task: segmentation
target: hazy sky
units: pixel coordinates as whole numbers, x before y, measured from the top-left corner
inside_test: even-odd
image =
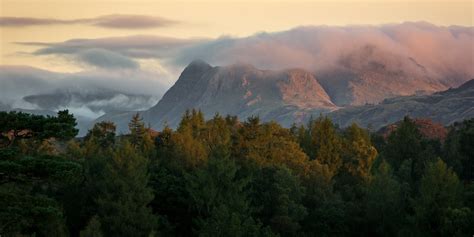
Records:
[[[43,46],[18,44],[16,42],[62,42],[70,39],[87,38],[98,38],[137,35],[149,35],[188,39],[203,38],[214,38],[222,36],[244,37],[260,32],[271,32],[285,30],[304,25],[349,25],[368,24],[373,25],[411,21],[425,21],[438,25],[454,25],[473,26],[473,1],[385,0],[362,1],[354,0],[324,1],[276,1],[264,0],[242,1],[195,1],[123,0],[119,1],[103,0],[0,0],[0,40],[0,65],[28,65],[54,71],[70,72],[83,70],[83,66],[68,62],[53,55],[31,55],[30,53]],[[151,60],[141,60],[142,65],[153,64]],[[136,25],[127,25],[127,22],[136,22]],[[114,16],[119,16],[117,20]]]

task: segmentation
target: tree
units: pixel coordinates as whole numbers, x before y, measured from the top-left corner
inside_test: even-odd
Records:
[[[72,114],[67,110],[57,112],[57,117],[48,117],[50,120],[46,122],[44,126],[44,130],[43,134],[45,138],[54,137],[61,140],[67,140],[73,138],[77,135],[79,130],[75,128],[77,124],[76,120]]]
[[[395,178],[392,173],[390,165],[384,161],[383,161],[378,168],[373,179],[371,179],[369,183],[365,200],[366,220],[370,232],[366,235],[387,236],[397,236],[398,232],[403,224],[402,221],[404,217],[404,204],[402,187]]]
[[[287,129],[283,128],[279,125],[273,122],[260,125],[258,118],[250,118],[238,131],[238,134],[235,135],[232,150],[232,156],[236,157],[238,164],[249,166],[253,165],[256,166],[261,167],[277,165],[283,165],[289,168],[296,174],[305,175],[308,169],[308,156],[303,152]]]
[[[351,176],[364,181],[369,181],[371,169],[377,155],[377,150],[372,146],[369,135],[367,132],[359,127],[355,123],[348,127],[345,132],[344,147],[344,168]]]
[[[252,194],[253,205],[257,207],[259,211],[256,213],[260,220],[266,225],[270,226],[273,231],[283,236],[299,236],[301,227],[300,223],[306,216],[307,212],[305,207],[303,206],[302,201],[304,194],[304,189],[301,185],[297,176],[293,175],[289,169],[283,166],[274,166],[261,169],[256,175],[252,183]]]
[[[444,154],[444,159],[446,163],[456,171],[459,175],[461,179],[468,181],[474,181],[474,149],[472,144],[474,144],[474,119],[469,119],[471,120],[466,120],[461,123],[456,123],[451,127],[444,146],[445,149]]]
[[[411,185],[413,190],[415,190],[417,186],[416,184],[423,174],[426,164],[436,159],[436,155],[431,142],[423,137],[413,120],[406,116],[401,123],[397,126],[396,130],[389,135],[388,140],[382,155],[395,171],[396,173],[400,173],[399,170],[404,165],[404,170],[409,169],[409,172],[398,176]]]
[[[0,203],[2,203],[2,208],[0,208],[0,233],[10,235],[24,234],[46,236],[63,236],[67,234],[67,231],[64,220],[65,219],[61,205],[61,193],[65,192],[68,186],[76,185],[82,181],[81,173],[82,169],[81,165],[76,162],[53,156],[43,156],[33,157],[28,156],[24,157],[18,157],[12,160],[0,160]]]
[[[210,157],[207,166],[196,170],[192,173],[186,176],[186,189],[189,193],[191,208],[195,210],[199,213],[199,217],[195,221],[198,235],[203,236],[262,236],[269,231],[261,229],[261,225],[252,218],[252,212],[248,195],[249,178],[239,178],[237,174],[238,168],[232,160],[221,154],[217,153]]]
[[[68,140],[75,137],[79,131],[74,127],[77,125],[76,120],[72,114],[69,114],[68,110],[59,111],[56,117],[35,115],[19,112],[0,112],[0,134],[2,139],[0,141],[0,148],[6,146],[10,146],[14,144],[16,140],[21,139],[21,140],[28,139],[36,139],[41,140],[51,138],[55,138],[59,140]]]
[[[147,186],[148,182],[148,162],[139,152],[138,154],[129,142],[125,141],[113,152],[112,157],[108,160],[104,173],[104,183],[102,187],[102,192],[97,200],[99,220],[103,225],[103,231],[106,236],[146,236],[156,229],[158,223],[156,218],[152,213],[148,205],[153,198],[152,190]]]
[[[151,136],[150,132],[150,128],[145,127],[145,125],[142,118],[141,118],[139,113],[136,113],[132,118],[128,125],[130,131],[129,138],[130,144],[136,148],[139,151],[148,156],[153,152],[154,148],[154,142]]]
[[[414,206],[416,226],[420,228],[419,231],[428,233],[432,236],[441,236],[442,231],[450,230],[461,231],[458,229],[448,228],[444,225],[453,223],[453,219],[450,218],[466,217],[470,214],[460,214],[467,211],[462,208],[461,195],[462,187],[455,173],[450,169],[446,165],[442,160],[438,159],[437,161],[429,164],[426,168],[420,183],[419,195],[414,202]],[[457,233],[453,232],[454,233],[443,233],[452,236]],[[461,228],[464,226],[457,226]],[[460,221],[454,221],[455,223]]]
[[[326,164],[320,164],[318,160],[311,160],[309,167],[309,171],[307,175],[303,177],[302,182],[306,192],[303,198],[303,203],[308,212],[307,217],[303,220],[302,225],[304,233],[308,236],[314,235],[316,233],[321,236],[342,236],[348,232],[344,225],[345,214],[344,205],[339,195],[335,195],[333,188],[333,173]]]
[[[101,224],[99,220],[98,216],[93,216],[87,225],[85,229],[80,232],[80,237],[101,237],[103,236],[101,228]]]
[[[320,117],[313,122],[311,129],[312,147],[315,151],[316,156],[315,158],[322,164],[327,164],[331,172],[337,173],[342,165],[341,150],[342,152],[341,144],[341,140],[333,124],[329,118],[325,117]]]
[[[103,122],[96,123],[92,129],[88,131],[87,135],[83,139],[87,141],[91,139],[95,139],[95,142],[103,148],[105,148],[113,146],[115,142],[116,131],[116,127],[114,123],[113,122],[105,121],[101,121]]]

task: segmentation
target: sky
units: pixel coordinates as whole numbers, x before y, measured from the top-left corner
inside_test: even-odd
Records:
[[[314,25],[325,25],[336,26],[366,24],[373,25],[411,21],[424,21],[443,26],[454,25],[473,26],[473,1],[443,0],[439,1],[421,0],[414,1],[402,0],[370,0],[302,1],[298,0],[286,1],[255,0],[251,1],[194,1],[126,0],[115,1],[111,0],[0,0],[0,17],[50,19],[65,21],[77,21],[63,24],[39,24],[28,26],[13,25],[7,26],[0,24],[0,65],[27,65],[60,72],[76,72],[82,70],[81,66],[51,57],[30,55],[38,46],[16,44],[20,42],[60,42],[77,38],[97,38],[134,35],[154,35],[178,38],[216,38],[222,36],[244,37],[260,32],[272,32],[290,29],[297,26]],[[89,22],[81,22],[77,19],[90,19],[113,14],[131,15],[161,18],[165,24],[146,27],[115,27],[99,26]]]
[[[434,78],[474,78],[474,1],[438,0],[324,0],[302,1],[242,0],[238,1],[158,0],[0,0],[0,110],[5,104],[12,108],[45,109],[24,99],[28,96],[69,91],[77,94],[92,93],[99,94],[109,90],[110,97],[87,101],[72,101],[78,112],[93,117],[105,113],[96,107],[113,108],[144,109],[137,105],[152,106],[172,86],[185,66],[193,60],[202,59],[214,65],[225,65],[239,62],[248,63],[263,69],[278,69],[297,67],[316,72],[340,67],[341,59],[363,57],[359,60],[363,64],[367,57],[394,67],[393,71],[402,70],[415,75],[422,69],[425,74]],[[365,65],[351,65],[358,68]]]

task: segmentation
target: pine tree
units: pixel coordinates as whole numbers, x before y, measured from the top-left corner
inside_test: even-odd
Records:
[[[237,176],[238,168],[233,161],[221,153],[217,152],[210,158],[206,167],[197,170],[191,174],[186,176],[186,189],[190,195],[192,208],[199,213],[199,217],[196,221],[198,233],[199,236],[261,236],[265,233],[270,233],[261,229],[261,224],[257,223],[251,216],[252,212],[249,201],[247,188],[249,184],[249,178],[240,178]]]
[[[256,214],[264,224],[270,226],[273,231],[283,236],[299,236],[301,227],[300,222],[307,216],[307,211],[301,202],[304,195],[304,190],[297,176],[293,175],[289,169],[283,166],[275,166],[262,169],[255,173],[255,177],[252,183],[253,197],[254,206],[259,207]]]
[[[148,205],[153,198],[152,190],[147,186],[148,182],[147,161],[144,157],[135,151],[131,144],[126,141],[113,152],[112,156],[108,161],[104,173],[104,181],[100,196],[97,201],[98,207],[98,212],[105,236],[146,236],[152,232],[157,226],[157,219],[152,213]]]
[[[132,118],[128,125],[130,131],[129,140],[132,145],[139,151],[146,156],[151,156],[155,148],[153,138],[151,137],[150,128],[146,127],[142,117],[141,118],[139,113],[136,113]]]

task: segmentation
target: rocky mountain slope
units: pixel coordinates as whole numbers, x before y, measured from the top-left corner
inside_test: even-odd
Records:
[[[341,56],[338,60],[338,67],[318,72],[316,72],[319,81],[326,90],[335,104],[341,106],[353,105],[376,104],[387,98],[417,94],[430,94],[434,92],[445,90],[451,87],[460,86],[466,79],[458,78],[455,80],[445,80],[434,74],[419,63],[415,59],[385,51],[373,45],[366,45]]]
[[[260,70],[250,65],[238,64],[222,67],[213,67],[202,61],[194,61],[185,68],[175,85],[167,91],[159,103],[147,111],[141,112],[146,121],[154,128],[161,128],[165,123],[174,128],[180,120],[183,113],[188,109],[196,108],[201,110],[208,117],[212,117],[215,113],[236,115],[242,119],[257,114],[264,121],[275,120],[287,126],[295,122],[302,122],[311,114],[324,113],[338,109],[314,76],[310,73],[301,69],[293,69],[278,71]],[[116,113],[103,116],[98,121],[111,120],[117,123],[119,129],[127,129],[124,126],[130,117],[131,113]]]
[[[430,95],[418,95],[392,98],[385,100],[379,104],[375,105],[370,105],[349,107],[327,114],[333,121],[343,127],[347,126],[354,122],[365,127],[369,126],[375,129],[381,128],[385,125],[394,123],[400,120],[406,115],[416,118],[427,118],[445,125],[461,120],[474,117],[474,79],[465,83],[457,88],[435,93]]]
[[[256,114],[264,121],[274,120],[285,126],[289,126],[294,123],[304,123],[311,117],[327,114],[337,123],[345,127],[356,121],[359,125],[377,128],[398,121],[406,115],[414,117],[425,117],[444,124],[448,124],[456,120],[474,116],[474,81],[469,81],[458,88],[431,94],[447,86],[441,82],[432,80],[419,74],[419,79],[390,68],[382,62],[351,66],[359,69],[351,71],[365,72],[358,76],[354,74],[344,76],[344,71],[339,71],[341,78],[333,74],[330,81],[325,74],[320,81],[311,73],[301,69],[294,69],[275,71],[258,69],[248,64],[236,64],[222,67],[210,65],[203,61],[198,60],[193,62],[186,67],[173,87],[169,89],[158,103],[148,110],[140,111],[146,123],[155,129],[160,129],[166,124],[172,127],[177,126],[184,112],[188,109],[200,109],[208,119],[216,113],[235,115],[242,119]],[[97,121],[109,120],[116,123],[119,132],[126,132],[128,123],[134,112],[112,112],[100,117]],[[381,103],[372,105],[366,103],[375,103],[383,99]],[[341,90],[338,83],[345,84]],[[398,95],[417,94],[409,96]]]

